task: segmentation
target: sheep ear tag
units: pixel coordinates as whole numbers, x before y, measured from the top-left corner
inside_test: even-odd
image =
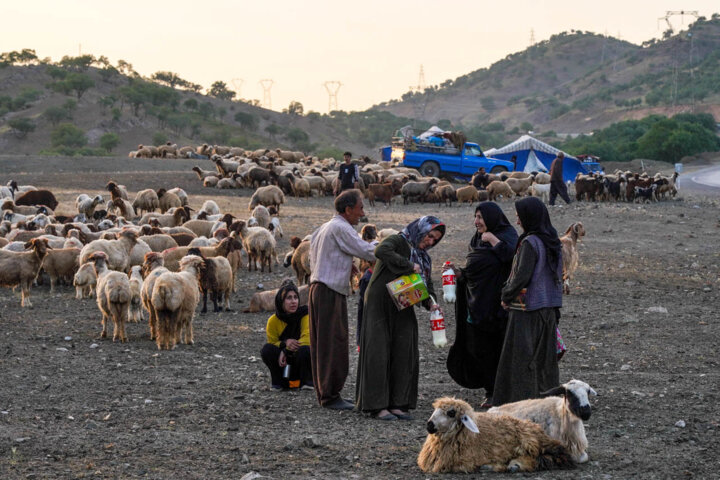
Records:
[[[475,423],[469,416],[465,415],[461,416],[461,421],[466,428],[472,432],[478,435],[479,431],[479,430]]]

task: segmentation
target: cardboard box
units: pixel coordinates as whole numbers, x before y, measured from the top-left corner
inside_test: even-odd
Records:
[[[398,310],[402,310],[429,298],[427,287],[419,274],[413,272],[413,274],[402,276],[388,283],[387,286],[389,293]]]

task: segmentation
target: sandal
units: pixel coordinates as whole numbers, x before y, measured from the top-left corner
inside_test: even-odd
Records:
[[[391,413],[387,413],[387,414],[381,416],[377,414],[374,415],[374,418],[385,421],[394,421],[398,419],[399,418],[395,415]]]

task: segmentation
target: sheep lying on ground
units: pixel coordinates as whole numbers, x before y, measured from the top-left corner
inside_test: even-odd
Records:
[[[199,294],[198,283],[203,260],[197,256],[191,255],[183,258],[180,262],[180,273],[167,272],[162,274],[156,279],[152,292],[151,301],[157,317],[156,341],[159,349],[173,349],[180,339],[184,329],[184,342],[190,345],[194,343],[192,322],[195,310],[199,301]]]
[[[15,288],[18,284],[21,288],[21,307],[32,307],[29,297],[31,285],[39,273],[43,260],[47,253],[48,249],[48,244],[46,239],[34,238],[25,244],[25,248],[32,250],[21,252],[17,252],[0,250],[0,286]]]
[[[101,338],[107,338],[107,323],[110,318],[114,324],[113,335],[113,341],[119,340],[124,343],[127,339],[125,332],[125,324],[127,320],[132,294],[128,278],[125,274],[107,269],[108,255],[102,251],[98,251],[91,254],[87,259],[94,264],[97,276],[96,295],[98,307],[102,315],[102,327]]]
[[[490,469],[496,472],[525,472],[573,467],[573,462],[563,445],[545,434],[540,426],[527,421],[505,416],[490,415],[486,413],[474,412],[468,403],[454,398],[443,397],[433,403],[434,411],[427,424],[428,435],[418,458],[418,465],[423,472],[428,473],[463,472],[468,473],[482,469]]]
[[[275,312],[275,299],[278,289],[272,290],[254,293],[251,298],[249,307],[242,312],[246,313],[267,312]],[[307,305],[308,301],[309,289],[308,285],[298,286],[299,296],[299,302],[298,306]]]
[[[587,449],[588,443],[583,422],[589,419],[591,414],[591,407],[588,396],[598,394],[587,383],[577,380],[573,380],[540,395],[547,398],[525,400],[491,408],[487,414],[506,415],[516,418],[531,421],[540,425],[548,436],[562,443],[577,463],[584,463],[588,461]]]
[[[95,291],[97,280],[97,276],[94,265],[90,263],[87,263],[80,266],[74,277],[73,284],[76,289],[76,299],[90,298]]]
[[[586,233],[583,225],[580,221],[571,225],[560,239],[562,246],[563,280],[563,291],[566,295],[570,293],[570,282],[577,268],[579,261],[579,255],[577,243]]]
[[[129,282],[132,296],[129,308],[129,317],[130,321],[137,323],[143,319],[142,305],[141,298],[141,294],[143,283],[143,278],[141,272],[141,265],[136,265],[131,268],[129,276]]]

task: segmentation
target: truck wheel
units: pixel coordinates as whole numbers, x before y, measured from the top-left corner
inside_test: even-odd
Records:
[[[427,176],[436,177],[440,174],[440,169],[437,163],[430,161],[425,161],[421,166],[419,171],[423,176]]]
[[[490,173],[495,174],[499,174],[505,172],[507,172],[507,170],[505,167],[501,166],[496,166],[492,168]]]

